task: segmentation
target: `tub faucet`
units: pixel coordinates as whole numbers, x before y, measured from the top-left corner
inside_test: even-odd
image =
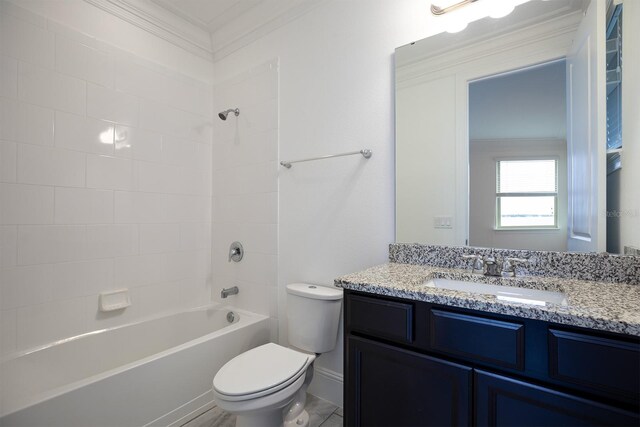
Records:
[[[221,298],[226,298],[230,295],[235,295],[239,293],[239,288],[236,286],[234,286],[230,288],[223,288],[221,292]]]

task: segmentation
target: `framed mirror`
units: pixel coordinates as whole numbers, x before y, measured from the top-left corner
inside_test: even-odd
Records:
[[[396,242],[402,242],[540,250],[624,253],[635,254],[640,246],[640,195],[635,187],[640,181],[640,141],[637,99],[638,84],[630,76],[638,61],[635,31],[626,39],[624,29],[632,19],[638,19],[638,6],[597,0],[531,1],[518,6],[509,16],[499,19],[487,18],[471,23],[463,32],[439,34],[396,49]]]

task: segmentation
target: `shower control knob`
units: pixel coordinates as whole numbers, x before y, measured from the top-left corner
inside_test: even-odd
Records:
[[[229,256],[228,261],[240,262],[242,260],[244,253],[243,247],[241,243],[237,241],[234,241],[230,246],[229,252]]]

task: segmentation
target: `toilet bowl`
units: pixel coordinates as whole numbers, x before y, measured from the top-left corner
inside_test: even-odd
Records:
[[[289,424],[303,426],[308,425],[308,415],[304,410],[307,388],[312,378],[314,355],[287,348],[273,343],[269,343],[243,353],[223,366],[214,379],[213,385],[214,399],[221,409],[237,415],[236,426],[241,427],[255,426],[278,427]]]
[[[237,415],[236,427],[307,427],[309,422],[309,414],[304,410],[307,389],[313,377],[313,363],[319,353],[330,351],[335,347],[341,306],[342,290],[334,288],[305,284],[292,284],[287,286],[287,318],[289,330],[289,342],[293,347],[289,348],[273,343],[269,343],[249,350],[237,356],[225,364],[216,374],[213,381],[214,400],[221,409]]]

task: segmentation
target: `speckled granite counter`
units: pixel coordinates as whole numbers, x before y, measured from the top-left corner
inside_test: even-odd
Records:
[[[493,278],[471,273],[467,270],[396,263],[388,263],[335,279],[335,285],[346,289],[370,293],[496,313],[631,335],[640,336],[640,286],[623,284],[548,277]],[[568,306],[556,305],[538,306],[500,301],[493,295],[478,294],[430,287],[423,285],[429,280],[438,277],[547,290],[560,291],[566,295]]]

